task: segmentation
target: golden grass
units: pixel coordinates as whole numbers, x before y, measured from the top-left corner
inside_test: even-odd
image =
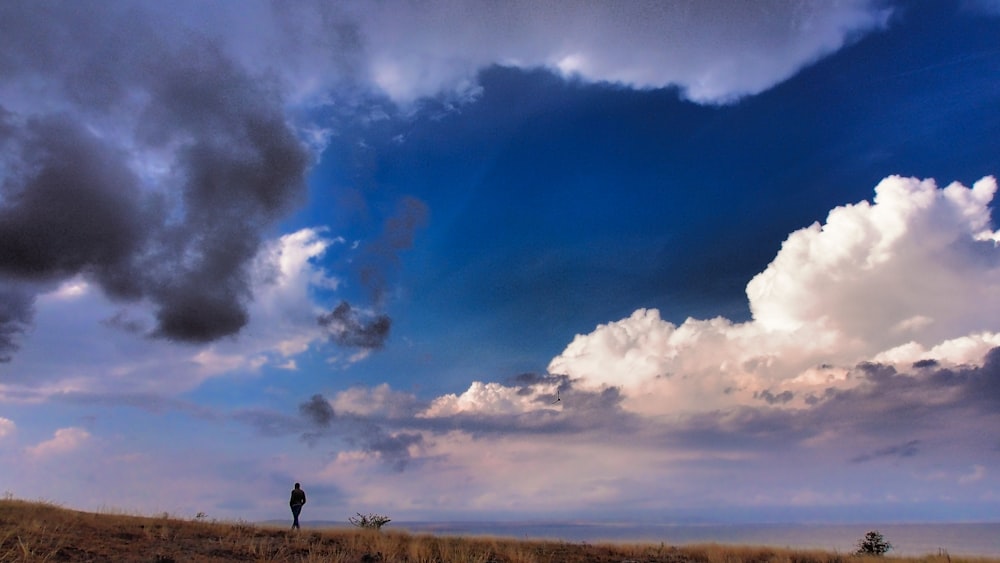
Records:
[[[549,541],[524,541],[491,537],[450,537],[355,529],[335,530],[306,530],[298,532],[241,522],[210,522],[173,518],[166,514],[156,517],[111,513],[91,513],[69,510],[48,502],[30,502],[7,498],[0,501],[0,562],[95,562],[192,563],[234,561],[256,562],[337,563],[741,563],[871,563],[874,559],[827,552],[744,546],[698,545],[675,547],[658,544],[596,544]],[[1000,560],[941,556],[914,558],[887,557],[890,563],[1000,563]]]

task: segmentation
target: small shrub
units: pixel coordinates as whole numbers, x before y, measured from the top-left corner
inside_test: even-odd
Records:
[[[372,513],[373,514],[363,515],[357,512],[357,516],[348,517],[348,521],[352,524],[363,529],[371,529],[378,530],[383,526],[391,521],[389,517]]]
[[[256,530],[256,526],[252,523],[242,519],[239,519],[232,523],[230,528],[233,533],[241,535],[252,535]]]
[[[893,548],[892,544],[887,541],[879,531],[873,530],[866,533],[864,537],[858,542],[857,555],[866,555],[881,556]]]

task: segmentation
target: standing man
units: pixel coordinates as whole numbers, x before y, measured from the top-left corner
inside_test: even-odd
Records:
[[[302,507],[306,502],[306,496],[304,490],[300,488],[300,483],[295,483],[294,488],[291,492],[290,505],[293,516],[293,520],[292,529],[300,529],[299,520],[299,516]]]

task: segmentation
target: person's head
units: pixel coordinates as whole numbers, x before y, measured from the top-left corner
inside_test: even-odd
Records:
[[[295,483],[294,486],[295,489],[299,489],[300,487],[300,483]]]

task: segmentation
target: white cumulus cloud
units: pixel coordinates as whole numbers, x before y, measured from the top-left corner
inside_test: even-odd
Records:
[[[986,351],[1000,343],[1000,325],[994,313],[1000,306],[1000,255],[988,208],[998,186],[990,176],[968,188],[956,182],[940,190],[933,181],[891,176],[878,183],[873,201],[834,208],[823,224],[815,224],[790,234],[769,266],[746,285],[753,320],[738,324],[722,318],[707,320],[688,319],[679,326],[661,319],[659,311],[642,309],[625,319],[601,325],[590,334],[580,335],[548,366],[551,373],[568,375],[584,385],[621,387],[629,409],[648,413],[705,411],[732,405],[769,403],[801,405],[804,398],[830,386],[847,387],[857,384],[844,371],[862,361],[905,362],[932,359],[948,363],[978,362]]]
[[[477,382],[472,383],[468,390],[459,395],[449,394],[436,398],[420,416],[433,417],[443,417],[466,413],[497,415],[515,414],[548,408],[545,402],[539,401],[540,390],[550,395],[555,395],[555,384],[547,385],[542,390],[534,389],[527,393],[516,387],[507,386],[494,382]]]

